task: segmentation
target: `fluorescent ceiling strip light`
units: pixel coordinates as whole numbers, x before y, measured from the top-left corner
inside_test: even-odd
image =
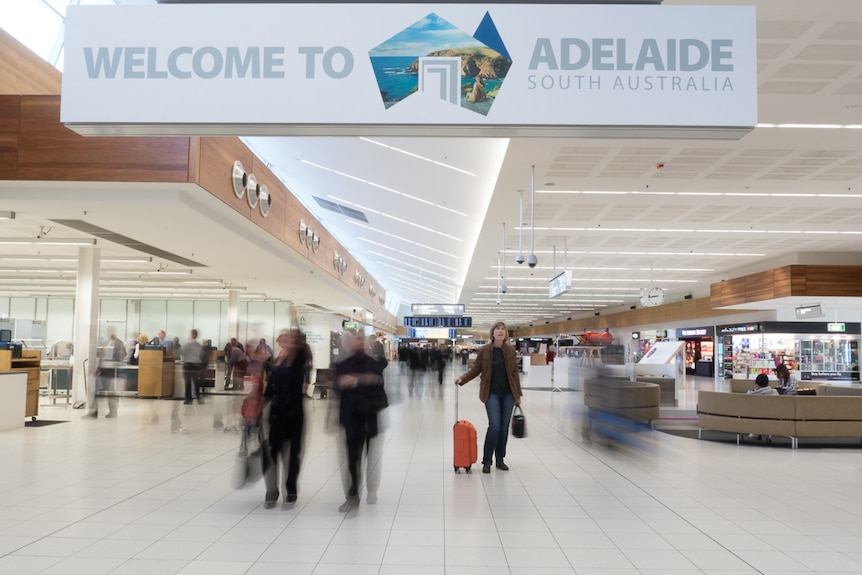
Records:
[[[131,274],[136,275],[157,275],[165,276],[169,275],[173,276],[184,275],[190,275],[193,273],[189,270],[181,271],[170,271],[164,270],[158,271],[146,270],[148,271],[132,270],[109,270],[105,269],[100,271],[100,273],[108,275],[127,275]]]
[[[363,211],[377,214],[384,217],[436,234],[447,238],[462,242],[463,240],[454,236],[449,235],[429,227],[420,225],[402,218],[376,210],[372,208],[358,204],[349,200],[328,194],[327,197],[345,204],[354,206]]]
[[[334,169],[326,167],[304,159],[300,162],[341,176],[397,195],[446,211],[465,217],[467,217],[467,214],[439,204],[384,186]]]
[[[399,270],[400,273],[390,274],[388,275],[388,279],[398,278],[404,281],[413,282],[420,278],[418,274],[414,274],[408,270]],[[433,278],[425,277],[420,279],[424,282],[435,284],[444,289],[454,291],[458,288],[450,282],[442,282]],[[407,274],[415,276],[416,277],[409,277],[400,274]]]
[[[642,283],[646,284],[653,283],[698,283],[700,280],[692,279],[661,279],[653,280],[641,278],[579,278],[578,282],[594,283],[598,282],[619,283]],[[547,286],[523,286],[516,284],[510,286],[516,289],[537,290],[548,290]],[[495,286],[478,286],[482,289],[491,289]]]
[[[395,285],[399,285],[406,288],[406,292],[412,295],[418,294],[422,294],[426,296],[437,297],[451,297],[451,290],[444,291],[436,289],[431,286],[418,286],[414,283],[401,282],[396,280],[392,282]]]
[[[373,232],[382,234],[415,246],[430,250],[440,254],[460,260],[460,256],[408,239],[389,232],[372,227],[352,219],[347,219],[346,222],[368,230]]]
[[[437,281],[435,281],[430,278],[423,278],[423,285],[428,284],[434,284],[429,286],[449,294],[453,293],[457,288],[451,285],[447,285]],[[416,281],[414,278],[404,277],[397,275],[393,275],[388,278],[394,282],[400,282],[405,285],[411,286],[416,285]]]
[[[423,301],[421,300],[429,301],[425,298],[430,298],[449,297],[449,294],[443,294],[439,292],[422,288],[417,288],[415,285],[406,290],[406,292],[409,296],[411,300],[416,301],[416,300]]]
[[[452,283],[452,278],[448,276],[439,276],[447,280],[442,282],[434,278],[426,277],[410,270],[384,262],[376,262],[375,265],[384,267],[397,271],[396,275],[391,275],[387,277],[398,277],[397,274],[406,274],[414,276],[416,280],[426,281],[440,284],[446,287],[450,287],[457,290],[459,286],[456,284]],[[409,281],[415,281],[415,280],[408,278]]]
[[[791,234],[822,233],[819,231],[791,230],[723,229],[664,229],[642,228],[570,228],[548,227],[536,227],[535,230],[546,231],[559,231],[568,232],[572,231],[587,232],[634,233],[655,233],[659,232],[668,233],[699,233],[722,234],[740,234],[744,233],[759,234],[775,233],[776,234]],[[648,252],[586,252],[589,254],[598,254],[602,253],[609,254],[619,254],[636,255],[650,253]],[[842,233],[853,234],[860,233],[857,231],[847,232],[837,231],[831,231],[828,233],[844,234]],[[682,253],[677,255],[693,255],[690,253]]]
[[[425,273],[445,278],[446,276],[442,274],[428,270],[420,266],[409,263],[397,258],[391,257],[387,255],[369,250],[369,254],[375,255],[383,258],[397,262],[403,266],[405,266],[418,269]]]
[[[52,269],[48,269],[33,268],[29,269],[4,269],[0,270],[0,273],[46,273],[67,274],[76,275],[76,270]]]
[[[24,239],[22,238],[0,238],[0,245],[47,245],[70,246],[89,246],[96,245],[96,239],[74,239],[52,238]]]
[[[861,198],[862,194],[852,193],[844,194],[799,192],[801,193],[783,192],[667,192],[645,191],[587,191],[565,190],[536,190],[536,194],[551,194],[574,195],[580,194],[589,195],[639,195],[650,196],[654,195],[669,196],[715,196],[760,198],[764,197],[795,198],[837,197],[842,198]]]
[[[457,273],[458,269],[448,266],[439,263],[393,247],[361,236],[357,238],[376,246],[392,250],[407,257],[426,262],[431,264]]]
[[[460,168],[413,153],[366,137],[360,137],[359,139],[391,150],[424,161],[464,174],[471,176],[476,177],[476,174]]]
[[[763,257],[767,254],[761,253],[731,253],[731,254],[719,252],[663,252],[641,251],[607,251],[598,250],[594,251],[580,251],[574,252],[570,251],[566,252],[571,255],[573,253],[581,255],[645,255],[664,257],[681,256],[699,256],[697,257],[720,256],[724,257],[728,255],[744,257]],[[536,250],[535,254],[551,254],[554,250]],[[519,267],[507,266],[507,271],[512,270],[516,272],[525,268]],[[529,270],[536,269],[553,269],[553,266],[538,266]],[[858,234],[862,232],[856,231],[847,231],[840,233],[849,234]],[[562,228],[549,228],[550,231],[568,231]]]

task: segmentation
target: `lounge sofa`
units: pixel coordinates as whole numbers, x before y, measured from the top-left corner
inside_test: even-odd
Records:
[[[818,386],[818,395],[811,396],[791,395],[779,395],[769,396],[699,390],[697,410],[699,438],[703,429],[735,433],[738,444],[743,435],[752,434],[767,436],[785,436],[791,439],[792,448],[797,449],[799,437],[862,437],[862,395],[834,395],[835,389],[825,389],[822,395]],[[841,386],[827,386],[833,388]]]
[[[584,404],[588,407],[590,412],[598,412],[615,415],[629,420],[650,424],[659,417],[660,409],[661,390],[659,384],[637,381],[631,381],[626,378],[610,377],[586,377],[584,381]]]

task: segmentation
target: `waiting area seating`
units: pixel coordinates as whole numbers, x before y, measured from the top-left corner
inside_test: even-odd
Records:
[[[316,377],[313,389],[313,396],[316,396],[321,399],[328,397],[328,391],[332,389],[335,379],[335,370],[330,368],[318,368],[316,371]]]
[[[744,435],[753,434],[767,437],[782,436],[790,438],[792,449],[798,448],[798,438],[857,437],[862,439],[862,388],[825,384],[819,384],[816,388],[816,395],[755,395],[709,391],[698,391],[697,417],[699,438],[703,429],[737,434],[737,444]]]
[[[589,408],[590,418],[597,412],[605,414],[610,414],[630,420],[650,424],[659,417],[660,409],[661,389],[658,384],[639,381],[631,381],[627,378],[615,377],[586,377],[584,381],[584,405]]]

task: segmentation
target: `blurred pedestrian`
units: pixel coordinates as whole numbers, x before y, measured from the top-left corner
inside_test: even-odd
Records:
[[[269,509],[275,506],[279,496],[279,467],[282,468],[282,479],[285,490],[283,494],[285,504],[296,502],[298,495],[298,480],[300,469],[300,457],[304,424],[303,391],[305,367],[305,351],[299,330],[291,330],[278,335],[277,343],[280,348],[278,356],[274,358],[264,393],[264,403],[269,405],[268,432],[266,436],[266,444],[267,455],[264,459],[264,476],[266,488],[265,501],[265,508]]]
[[[249,359],[241,347],[237,345],[232,345],[230,351],[229,355],[226,359],[226,370],[230,375],[230,380],[225,382],[225,390],[231,389],[236,390],[240,390],[244,389],[244,380],[248,366]]]
[[[375,440],[379,432],[378,413],[388,405],[382,374],[385,365],[383,361],[377,361],[366,353],[361,339],[354,332],[346,331],[341,336],[342,351],[341,360],[333,366],[335,370],[334,389],[338,392],[340,401],[340,422],[344,429],[347,453],[348,475],[345,482],[347,499],[339,510],[345,511],[359,501],[359,489],[361,482],[360,470],[363,450],[366,454],[366,483],[368,503],[376,503],[380,472],[380,463],[376,456]]]
[[[200,390],[200,379],[202,375],[203,361],[203,355],[204,351],[202,345],[197,341],[198,331],[193,328],[190,332],[189,340],[182,344],[181,351],[181,356],[183,367],[183,374],[185,389],[185,396],[184,405],[192,404],[194,389],[194,398],[198,400],[198,404],[203,404],[203,399]]]
[[[442,385],[445,366],[443,351],[443,344],[433,347],[430,353],[430,360],[432,369],[436,370],[438,375],[438,385]]]

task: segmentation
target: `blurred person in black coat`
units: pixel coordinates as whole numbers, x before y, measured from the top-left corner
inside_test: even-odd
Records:
[[[380,463],[376,453],[374,441],[379,432],[379,412],[389,405],[384,387],[383,372],[387,363],[385,358],[376,359],[367,354],[361,338],[351,331],[346,331],[341,338],[343,359],[334,365],[335,373],[334,389],[339,395],[339,420],[345,431],[345,441],[347,453],[346,502],[340,508],[343,512],[359,501],[359,489],[361,482],[360,470],[363,450],[366,454],[366,486],[368,493],[367,502],[376,503],[380,472]]]
[[[268,424],[265,428],[267,455],[264,459],[264,478],[266,487],[265,504],[266,509],[274,507],[279,495],[279,467],[282,468],[282,479],[285,489],[283,495],[285,504],[296,502],[298,495],[298,480],[300,469],[300,458],[304,426],[303,392],[306,358],[301,333],[297,330],[290,330],[279,335],[276,341],[281,350],[273,360],[263,395],[264,399],[264,414],[268,405]]]

